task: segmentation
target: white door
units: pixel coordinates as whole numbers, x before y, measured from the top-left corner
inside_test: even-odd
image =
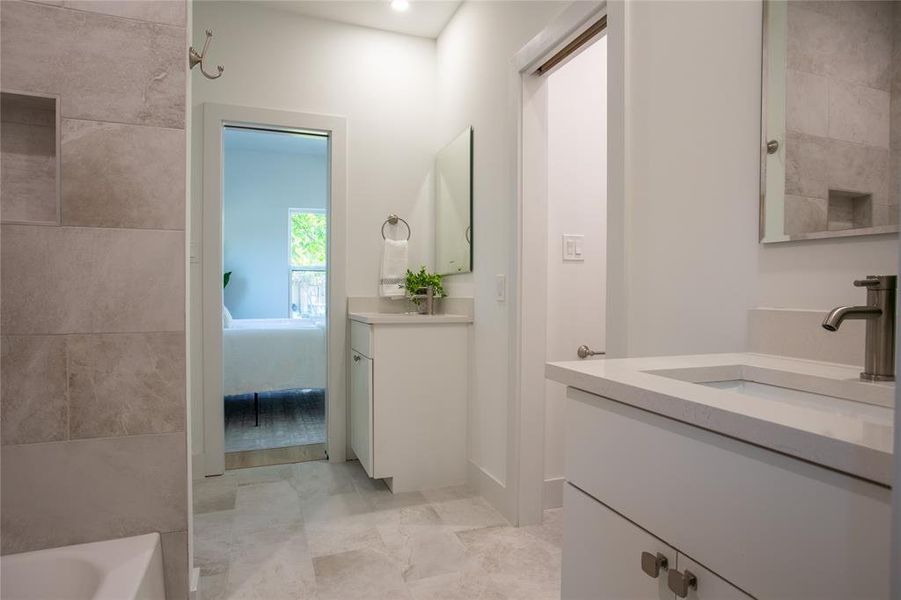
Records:
[[[630,522],[569,483],[564,486],[564,543],[562,567],[562,600],[675,600],[675,594],[668,589],[667,571],[661,567],[657,577],[647,574],[642,567],[642,552],[655,558],[659,555],[666,559],[668,566],[675,565],[678,556],[675,550]]]
[[[695,577],[695,585],[688,588],[686,598],[690,600],[752,600],[752,598],[688,557],[680,553],[677,558],[676,568],[673,572],[673,578],[684,578],[686,570]]]
[[[606,38],[600,38],[550,75],[547,82],[547,318],[546,361],[578,361],[578,348],[584,345],[594,352],[606,351],[606,184]],[[545,507],[558,506],[563,477],[563,408],[565,404],[565,386],[548,380],[545,384]]]
[[[373,360],[355,351],[352,351],[350,393],[351,407],[351,447],[370,478],[373,474],[373,453],[372,449],[373,433],[372,415],[373,401],[372,387],[373,377]]]

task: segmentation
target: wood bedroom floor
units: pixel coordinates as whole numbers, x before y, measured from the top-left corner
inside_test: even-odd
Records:
[[[229,471],[224,475],[194,482],[194,564],[201,569],[200,591],[204,600],[283,599],[352,600],[468,600],[476,598],[499,600],[559,600],[562,533],[562,509],[546,511],[543,525],[513,528],[483,499],[465,486],[392,495],[382,481],[369,479],[358,462],[335,463],[317,461]]]
[[[325,443],[326,439],[325,408],[325,395],[323,389],[293,389],[259,393],[260,416],[259,426],[255,426],[255,417],[253,393],[224,397],[225,431],[225,452],[235,452]]]

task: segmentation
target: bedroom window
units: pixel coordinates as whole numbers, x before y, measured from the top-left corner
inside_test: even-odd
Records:
[[[327,217],[325,211],[320,209],[289,209],[290,308],[291,318],[320,319],[325,317],[327,292],[326,279],[327,235]]]

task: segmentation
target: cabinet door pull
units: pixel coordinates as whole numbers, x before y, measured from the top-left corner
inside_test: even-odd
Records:
[[[358,362],[361,360],[361,356],[360,355],[354,354],[353,357],[354,362]]]
[[[641,552],[641,567],[643,572],[652,578],[656,578],[659,576],[660,570],[667,570],[668,566],[668,560],[663,554],[659,553],[655,555],[648,552]]]
[[[674,569],[669,571],[667,581],[669,589],[673,592],[680,598],[686,598],[690,589],[697,589],[698,585],[696,576],[687,569],[681,573]]]

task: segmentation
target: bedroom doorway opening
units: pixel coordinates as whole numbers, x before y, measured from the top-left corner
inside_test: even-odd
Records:
[[[222,146],[223,386],[222,394],[224,425],[225,469],[231,469],[327,458],[326,406],[328,350],[329,134],[223,123]]]

